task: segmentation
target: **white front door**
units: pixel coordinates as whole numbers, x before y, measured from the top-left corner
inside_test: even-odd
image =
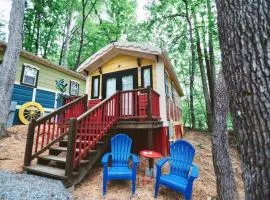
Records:
[[[108,80],[107,78],[106,85],[106,98],[110,97],[110,96],[116,92],[116,78],[109,78]]]
[[[132,92],[126,92],[128,93],[123,93],[122,100],[122,115],[132,115],[133,109],[133,105]],[[122,76],[122,91],[133,90],[134,87],[133,82],[133,75]]]

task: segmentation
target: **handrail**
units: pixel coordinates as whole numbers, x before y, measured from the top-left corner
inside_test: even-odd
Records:
[[[49,148],[54,144],[62,139],[69,131],[68,120],[73,117],[76,117],[80,115],[85,112],[87,108],[87,104],[88,96],[84,95],[65,105],[45,116],[44,116],[37,120],[33,120],[30,122],[28,130],[26,146],[24,162],[24,166],[29,166],[31,163],[31,161]]]
[[[66,170],[65,172],[67,176],[71,176],[73,169],[79,165],[80,161],[86,157],[90,151],[94,148],[97,143],[110,128],[117,122],[118,114],[118,106],[119,102],[118,100],[119,92],[112,95],[81,115],[74,119],[70,121],[69,135],[69,139],[74,140],[69,142],[67,151],[70,152],[66,156],[67,163],[66,164]],[[76,146],[77,148],[78,151],[76,151]]]
[[[109,97],[100,102],[92,108],[76,118],[70,120],[69,134],[68,136],[69,140],[67,152],[69,152],[66,156],[66,160],[67,160],[65,172],[66,176],[72,176],[72,170],[79,166],[80,161],[88,156],[90,151],[95,149],[98,142],[110,129],[119,119],[144,119],[151,120],[160,118],[159,113],[159,94],[149,87],[147,88],[123,91],[118,91]]]
[[[86,94],[78,98],[73,101],[66,104],[62,106],[56,110],[53,111],[47,115],[44,116],[39,118],[39,119],[36,120],[37,125],[38,124],[49,119],[51,116],[59,114],[60,112],[66,109],[80,101],[86,98],[87,100],[88,94],[87,96]]]
[[[88,115],[90,115],[88,114],[94,111],[94,110],[101,106],[108,101],[109,101],[109,99],[113,97],[115,94],[119,93],[118,90],[117,92],[113,94],[109,97],[103,100],[94,106],[90,109],[88,110],[77,118],[77,121],[79,121]]]

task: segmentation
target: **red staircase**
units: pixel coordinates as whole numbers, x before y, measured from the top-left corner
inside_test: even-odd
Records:
[[[150,118],[154,120],[160,119],[159,114],[159,95],[154,91],[149,88],[147,89],[141,89],[117,92],[110,97],[102,101],[88,110],[87,107],[87,94],[72,101],[55,111],[37,120],[33,120],[29,125],[25,155],[24,164],[24,168],[27,172],[50,177],[57,179],[63,180],[66,185],[69,186],[79,183],[106,149],[112,134],[112,127],[120,120],[130,119],[134,120]],[[147,98],[146,105],[141,105],[139,99],[143,97]],[[140,106],[147,107],[143,112]]]

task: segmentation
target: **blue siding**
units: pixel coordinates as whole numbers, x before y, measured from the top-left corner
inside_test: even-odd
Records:
[[[32,101],[33,88],[21,85],[14,84],[14,87],[12,97],[12,101],[16,101],[17,103],[17,105],[21,105],[27,102]]]
[[[15,125],[22,124],[19,118],[19,111],[20,110],[16,109],[15,116],[14,115],[13,125]]]
[[[37,89],[36,92],[36,96],[35,101],[39,103],[45,108],[54,108],[55,98],[55,93],[53,92],[51,92],[43,90]]]

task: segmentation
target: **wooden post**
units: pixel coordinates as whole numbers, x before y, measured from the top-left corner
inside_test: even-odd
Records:
[[[119,103],[120,105],[119,97],[119,93],[117,90],[115,100],[115,109],[114,110],[116,119],[114,120],[117,121],[118,121],[119,113],[119,106],[120,108]]]
[[[68,139],[68,143],[66,159],[66,163],[65,174],[68,178],[69,179],[71,179],[73,171],[73,162],[75,146],[75,142],[76,138],[75,139],[76,133],[76,127],[77,119],[75,118],[71,118],[69,121],[69,128]]]
[[[153,150],[153,129],[148,129],[148,149]],[[154,163],[153,159],[149,158],[149,167],[150,169],[153,168],[153,163]]]
[[[148,86],[147,89],[147,120],[152,121],[152,99],[151,90],[151,86]]]
[[[88,96],[89,95],[85,94],[86,98],[85,96],[86,100],[85,98],[84,111],[84,112],[87,111],[88,107]]]
[[[35,129],[36,123],[36,119],[32,119],[29,124],[27,138],[25,152],[24,162],[24,166],[29,166],[31,165],[32,155],[32,151],[34,139]]]

